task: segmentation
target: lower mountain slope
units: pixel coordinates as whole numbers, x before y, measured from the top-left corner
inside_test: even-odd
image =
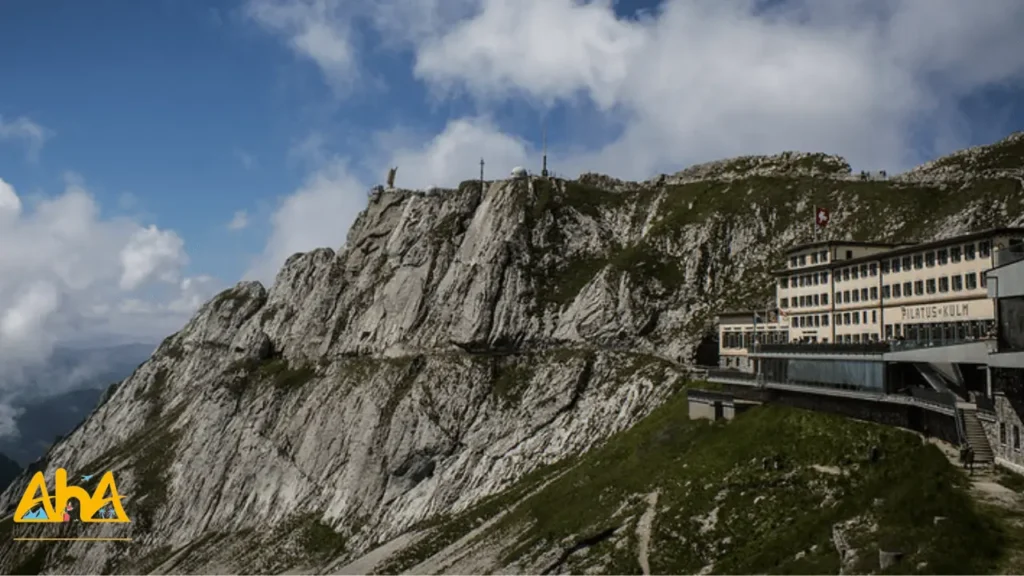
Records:
[[[370,566],[363,558],[340,570],[355,567],[380,573],[676,573],[879,573],[880,551],[898,553],[898,563],[883,570],[888,573],[988,573],[1002,569],[1024,542],[1010,536],[1024,518],[1024,494],[1018,494],[1018,507],[996,511],[979,506],[971,498],[968,478],[934,445],[907,431],[777,405],[755,408],[730,423],[688,420],[686,394],[678,394],[630,430],[617,434],[599,449],[541,470],[515,487],[460,513],[441,516],[418,528],[400,545]]]

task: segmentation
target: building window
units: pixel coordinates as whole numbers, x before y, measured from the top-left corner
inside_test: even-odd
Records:
[[[860,266],[860,273],[861,277],[865,278],[868,277],[868,267],[866,264]]]
[[[782,298],[780,301],[780,308],[788,308],[789,303],[789,299],[787,298]]]
[[[800,316],[799,319],[799,327],[805,327],[806,325],[806,321],[804,316]]]
[[[829,316],[824,314],[821,318],[821,322],[822,326],[828,326],[829,324]]]
[[[811,255],[811,263],[813,264],[817,264],[818,262],[818,253],[814,253],[812,254]]]
[[[986,288],[987,286],[987,277],[986,272],[983,271],[978,273],[979,279],[979,283],[982,288]]]
[[[873,300],[877,300],[878,298],[878,289],[877,287],[874,287],[870,288],[870,299]]]
[[[842,296],[841,292],[837,291],[834,294],[834,302],[838,304],[842,302]]]
[[[828,272],[821,272],[819,275],[820,281],[823,285],[824,284],[828,282]]]
[[[817,274],[813,274],[810,279],[812,284],[814,285],[818,285],[819,283],[819,277]]]
[[[924,282],[919,280],[914,282],[914,294],[919,296],[924,294]]]
[[[989,257],[990,253],[990,241],[981,241],[978,245],[978,250],[980,258],[985,258]]]
[[[799,265],[802,266],[806,265],[806,255],[803,255],[799,256]]]
[[[928,294],[932,294],[936,293],[936,279],[928,279],[926,282],[926,290]]]
[[[859,325],[860,323],[860,314],[855,312],[852,316],[853,324],[855,325]]]
[[[853,257],[853,251],[851,250],[846,250],[846,259],[852,259]]]
[[[841,320],[842,318],[840,313],[835,313],[834,316],[834,324],[838,325],[841,324]]]
[[[961,275],[955,275],[950,278],[953,292],[960,292],[963,288],[963,279]]]
[[[897,273],[901,271],[900,261],[897,257],[891,261],[891,269],[893,273]]]
[[[923,268],[923,256],[921,255],[915,255],[913,258],[913,265],[914,269],[919,269]]]
[[[850,291],[844,291],[842,300],[845,304],[851,302],[850,293]]]
[[[798,322],[797,318],[793,317],[791,321],[791,326],[795,328],[798,327]]]
[[[891,286],[889,285],[884,285],[882,291],[882,295],[883,299],[887,299],[891,298]]]
[[[961,246],[950,247],[950,262],[956,263],[961,261]]]
[[[927,267],[934,267],[936,259],[935,253],[930,251],[925,254],[925,263]]]
[[[944,265],[948,263],[948,249],[942,249],[937,251],[937,260],[939,265]]]
[[[815,315],[813,318],[815,327],[820,327],[820,316]]]
[[[975,259],[975,245],[972,243],[964,246],[964,261],[971,261]]]
[[[780,279],[780,288],[785,289],[789,288],[789,282],[788,277],[784,277]]]
[[[859,291],[855,290],[853,290],[851,294],[852,298],[852,302],[859,302],[860,300],[860,295]]]
[[[1000,444],[1005,445],[1006,443],[1006,426],[1005,422],[999,422],[999,440]]]
[[[886,339],[890,339],[893,338],[893,327],[891,324],[887,324],[884,329],[885,337]]]
[[[816,306],[820,305],[819,302],[819,296],[820,295],[816,294],[813,297],[815,307]]]
[[[938,287],[940,293],[945,293],[949,291],[949,277],[940,277],[938,280]]]
[[[873,324],[877,323],[877,310],[872,310],[872,322]]]
[[[871,263],[869,266],[869,270],[870,276],[877,276],[878,272],[878,267],[877,263]]]
[[[824,305],[828,305],[829,301],[829,296],[827,293],[823,293],[822,295],[821,293],[821,304]]]
[[[846,325],[850,325],[851,323],[851,316],[849,312],[843,314],[843,324]]]
[[[892,293],[894,298],[900,298],[901,296],[901,285],[899,284],[893,284],[892,287]]]
[[[972,290],[977,288],[977,276],[973,273],[969,273],[964,275],[967,289]]]
[[[906,297],[910,297],[912,294],[912,283],[910,282],[907,282],[903,283],[903,296]]]
[[[890,261],[888,260],[884,260],[881,264],[881,270],[883,274],[887,274],[890,273]]]
[[[860,343],[860,334],[854,334],[853,337],[853,343]]]
[[[868,288],[864,288],[860,290],[861,298],[864,301],[868,301]]]
[[[906,256],[902,258],[902,267],[904,271],[909,271],[911,268],[911,257],[907,256]]]
[[[823,263],[828,261],[828,252],[829,251],[825,250],[820,252],[819,257],[820,261]]]
[[[842,278],[845,282],[846,281],[850,280],[850,269],[846,268],[842,270]]]
[[[860,314],[862,314],[862,319],[864,324],[868,324],[868,320],[867,311],[864,311]]]
[[[856,267],[852,267],[851,270],[851,278],[854,279],[858,279],[859,275],[859,269]]]
[[[790,258],[790,266],[792,267],[796,267],[798,262],[798,261],[797,257],[794,256]]]

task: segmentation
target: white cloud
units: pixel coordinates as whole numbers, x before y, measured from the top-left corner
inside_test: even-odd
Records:
[[[0,115],[0,141],[9,140],[22,142],[26,147],[29,160],[33,161],[37,160],[40,152],[47,139],[52,136],[52,132],[24,116],[7,121]]]
[[[120,258],[123,269],[119,284],[122,290],[135,290],[143,284],[156,279],[166,282],[177,282],[179,272],[187,263],[187,257],[184,251],[184,243],[175,232],[159,230],[153,225],[137,230],[132,234],[127,243],[121,250]]]
[[[268,30],[285,37],[292,50],[302,57],[310,59],[319,66],[328,82],[341,93],[348,92],[359,73],[355,52],[351,42],[352,30],[348,16],[345,12],[345,4],[329,0],[253,0],[246,5],[246,11],[249,17]]]
[[[269,285],[286,259],[293,254],[324,246],[336,248],[343,244],[349,227],[356,217],[366,206],[366,187],[349,173],[347,163],[335,158],[311,175],[301,188],[283,200],[272,216],[272,231],[264,250],[245,274],[245,278],[259,280]]]
[[[227,228],[232,231],[238,231],[246,228],[249,224],[247,212],[243,210],[236,211],[231,220],[227,225]]]
[[[389,49],[411,51],[414,75],[437,97],[471,95],[477,110],[463,118],[455,117],[436,135],[416,135],[403,128],[381,131],[367,167],[382,176],[387,166],[399,165],[399,187],[450,186],[477,175],[479,158],[485,156],[488,178],[500,177],[516,164],[539,168],[540,152],[496,121],[511,107],[521,111],[524,100],[541,115],[557,104],[570,109],[565,125],[551,127],[550,168],[569,177],[590,170],[640,180],[698,162],[739,155],[798,150],[843,154],[855,168],[897,170],[964,144],[986,126],[964,122],[958,99],[992,86],[1021,86],[1024,69],[1024,3],[1014,0],[967,3],[956,0],[851,0],[844,2],[793,0],[769,4],[758,0],[665,0],[658,10],[632,19],[616,16],[610,0],[388,0],[334,3],[276,0],[276,29],[294,49],[310,29],[335,40],[303,53],[318,62],[328,82],[351,77],[358,66],[353,29],[372,25]],[[303,187],[275,215],[273,234],[264,253],[278,263],[291,252],[341,244],[345,226],[334,220],[308,215],[300,227],[295,214],[329,214],[345,197],[347,215],[362,208],[368,183],[358,183],[346,174],[341,185]],[[328,156],[322,139],[312,138],[292,153],[320,164]],[[518,123],[517,134],[534,132]]]
[[[110,343],[127,340],[154,341],[181,327],[199,302],[217,288],[216,282],[203,278],[179,279],[187,260],[181,239],[172,231],[143,226],[128,218],[104,219],[80,177],[71,176],[61,194],[23,203],[13,186],[0,179],[0,295],[0,410],[25,393],[62,392],[74,383],[67,381],[28,382],[26,374],[46,363],[56,346],[69,342]],[[123,305],[134,299],[144,306]]]

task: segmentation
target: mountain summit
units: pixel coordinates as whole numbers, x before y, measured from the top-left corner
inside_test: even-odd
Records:
[[[811,238],[814,205],[832,208],[826,237],[900,241],[923,240],[989,227],[1024,224],[1023,152],[1018,135],[992,146],[949,156],[898,179],[860,179],[841,158],[814,154],[748,158],[705,165],[643,183],[624,183],[592,174],[577,181],[540,178],[464,183],[455,189],[434,191],[376,190],[339,251],[322,248],[288,258],[271,288],[245,281],[208,301],[181,331],[165,340],[152,357],[113,390],[82,426],[54,446],[37,468],[66,468],[71,476],[113,470],[127,503],[129,543],[0,544],[0,565],[6,573],[29,565],[57,572],[264,572],[339,568],[388,543],[397,551],[412,531],[473,507],[504,490],[540,489],[528,479],[599,445],[643,419],[687,382],[688,371],[712,346],[714,315],[727,308],[761,305],[773,292],[768,271],[778,266],[784,247]],[[26,472],[0,498],[6,514],[12,512],[30,478]],[[513,565],[498,559],[492,569]]]

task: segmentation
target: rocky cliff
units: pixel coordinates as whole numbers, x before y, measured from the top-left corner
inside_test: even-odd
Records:
[[[763,305],[773,293],[768,271],[779,265],[786,245],[811,239],[813,206],[831,206],[834,220],[824,234],[833,238],[917,240],[1024,221],[1024,138],[1020,133],[992,146],[965,152],[890,181],[859,181],[840,157],[797,153],[720,162],[635,184],[589,174],[576,181],[540,179],[464,183],[454,191],[374,191],[340,251],[324,248],[289,258],[270,289],[247,281],[215,297],[108,396],[84,424],[53,447],[35,469],[67,468],[72,475],[114,470],[132,524],[43,527],[2,522],[5,535],[75,534],[128,536],[133,542],[0,543],[0,569],[66,572],[260,572],[340,566],[426,522],[467,509],[546,467],[588,450],[647,415],[687,381],[687,367],[708,347],[714,314],[728,307]],[[4,515],[11,514],[29,478],[26,473],[0,497]]]

